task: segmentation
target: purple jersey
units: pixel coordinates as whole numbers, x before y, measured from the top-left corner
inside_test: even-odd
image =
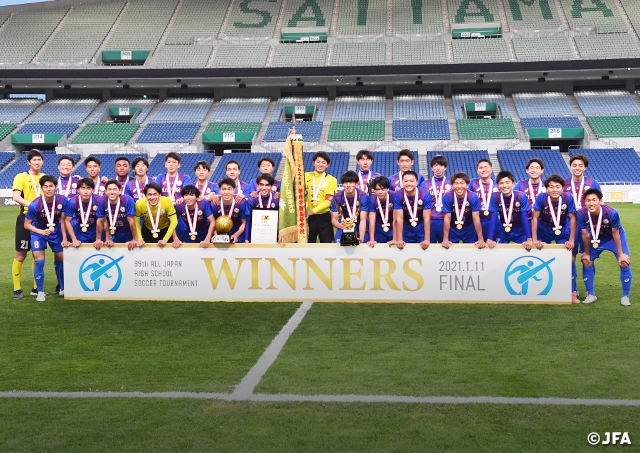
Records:
[[[225,215],[230,216],[233,222],[233,227],[229,234],[231,235],[238,231],[241,225],[243,219],[247,219],[249,215],[248,203],[246,199],[243,199],[239,202],[233,202],[228,205],[223,206]],[[217,203],[212,201],[211,206],[215,220],[222,215],[222,199],[220,198]],[[233,205],[232,213],[230,211]]]
[[[478,178],[472,179],[468,188],[471,191],[476,193],[480,199],[481,203],[481,211],[489,211],[489,207],[491,200],[492,195],[499,192],[496,181],[492,179],[490,183],[484,183]],[[486,221],[488,220],[488,216],[481,216],[481,220]],[[483,196],[487,201],[487,205],[485,205],[483,201]]]
[[[389,228],[391,228],[393,221],[393,212],[395,204],[395,201],[398,195],[394,192],[390,191],[386,194],[389,201],[389,207],[388,212],[385,212],[386,204],[386,200],[380,202],[380,208],[385,215],[387,215],[387,219],[389,224]],[[369,197],[367,211],[375,213],[375,219],[376,228],[381,227],[384,223],[378,207],[378,196],[374,194]]]
[[[205,198],[212,193],[219,195],[219,189],[218,185],[214,182],[210,181],[208,181],[203,185],[199,184],[196,180],[193,184],[197,187],[200,192],[200,197],[205,197]]]
[[[89,210],[89,201],[82,203],[80,195],[70,198],[64,209],[64,214],[71,219],[74,227],[74,232],[77,239],[81,242],[94,242],[96,238],[96,223],[98,218],[102,218],[104,214],[102,210],[103,201],[103,197],[94,194],[91,195],[91,206]],[[86,221],[87,231],[81,231],[85,222],[82,218],[83,211]]]
[[[63,177],[59,176],[56,190],[56,194],[62,195],[68,198],[75,196],[77,194],[77,190],[78,182],[81,179],[77,176],[73,176]]]
[[[251,188],[250,193],[253,192],[259,192],[258,184],[257,183],[256,179],[252,180],[252,182],[250,185]],[[281,185],[280,181],[276,180],[275,180],[271,190],[274,192],[279,192],[280,190]]]
[[[273,193],[269,196],[263,197],[258,191],[258,195],[254,197],[250,196],[248,199],[248,206],[250,210],[257,209],[279,210],[279,202],[280,201],[278,193]]]
[[[119,195],[120,206],[116,213],[117,202],[112,204],[107,196],[103,197],[100,212],[106,220],[105,227],[110,229],[113,225],[111,223],[111,216],[115,216],[115,225],[116,233],[131,233],[130,226],[127,217],[135,217],[135,200],[131,197],[127,195]]]
[[[500,224],[504,224],[505,222],[503,209],[508,214],[512,196],[514,198],[514,205],[511,218],[512,228],[514,229],[523,227],[522,217],[521,213],[524,212],[528,213],[530,211],[527,194],[519,191],[513,191],[511,196],[504,197],[505,206],[503,208],[501,192],[492,194],[489,210],[492,213],[497,213]]]
[[[423,224],[424,220],[423,210],[431,210],[433,203],[432,197],[426,189],[417,189],[417,210],[416,214],[418,225],[422,228],[421,224]],[[405,198],[405,189],[401,189],[393,194],[394,210],[403,210],[403,219],[405,228],[410,224],[412,215],[409,212]],[[415,200],[415,196],[407,196],[411,211],[413,211]]]
[[[147,177],[145,184],[138,182],[137,178],[131,178],[125,187],[123,193],[131,197],[136,201],[142,198],[145,198],[144,188],[149,182],[153,182]]]
[[[553,229],[554,225],[548,202],[549,196],[547,193],[540,193],[534,203],[533,210],[540,212],[538,226],[549,230]],[[557,215],[558,203],[561,203],[561,214],[559,224],[563,229],[569,230],[568,214],[575,214],[576,211],[572,195],[565,192],[561,194],[559,201],[551,202],[552,207]]]
[[[433,203],[434,205],[432,209],[431,216],[431,220],[444,220],[444,214],[441,208],[439,212],[437,209],[438,197],[440,195],[440,191],[442,191],[442,196],[451,190],[450,179],[444,176],[440,178],[433,177],[427,180],[426,181],[426,188],[429,192],[433,199]]]
[[[398,191],[403,188],[401,181],[401,171],[388,178],[390,182],[392,191]],[[421,189],[426,188],[426,184],[425,179],[421,174],[418,174],[418,180],[417,187]]]
[[[347,197],[344,190],[336,192],[336,193],[331,203],[331,212],[338,213],[340,218],[350,218],[349,209],[353,209],[354,197]],[[356,209],[353,214],[358,225],[360,218],[360,212],[367,212],[369,204],[369,198],[367,194],[360,189],[356,189],[357,196],[356,203]]]
[[[473,192],[467,189],[466,191],[467,197],[466,205],[463,208],[464,196],[460,198],[457,197],[454,191],[449,192],[443,196],[443,213],[451,213],[451,226],[453,227],[458,219],[456,215],[456,208],[453,204],[457,205],[457,209],[460,210],[464,208],[461,219],[463,228],[469,227],[473,228],[473,220],[472,213],[481,211],[481,205],[479,197]]]
[[[373,192],[373,187],[369,187],[372,180],[382,175],[374,171],[370,170],[366,172],[359,171],[358,169],[357,173],[359,177],[359,181],[357,184],[357,188],[369,194]]]
[[[602,190],[598,182],[594,179],[590,177],[583,177],[584,184],[581,182],[577,182],[573,181],[573,178],[566,178],[564,191],[569,194],[573,197],[575,206],[577,210],[582,208],[582,199],[584,192],[590,188],[595,188],[601,191]]]
[[[521,181],[514,186],[513,190],[522,192],[527,195],[528,203],[531,211],[537,197],[541,193],[545,193],[546,189],[542,180],[541,180],[536,184],[531,183],[531,188],[529,188],[529,179]]]
[[[26,218],[32,221],[32,225],[39,229],[43,230],[48,229],[49,220],[47,218],[44,206],[43,195],[31,201],[26,214]],[[49,213],[54,212],[53,219],[56,231],[60,231],[60,218],[62,213],[69,201],[68,199],[63,196],[56,194],[52,203],[47,203],[47,208]]]
[[[168,197],[174,202],[181,198],[181,191],[184,186],[191,184],[191,181],[189,176],[185,174],[179,174],[175,177],[170,177],[165,173],[157,176],[154,181],[162,187],[162,191],[161,195]]]
[[[604,243],[613,239],[613,228],[623,229],[622,228],[618,212],[613,208],[606,205],[601,206],[602,216],[602,220],[598,238],[600,242]],[[590,215],[586,207],[577,211],[578,230],[587,230],[592,240],[594,239],[589,222],[589,217]],[[591,216],[591,220],[594,234],[597,230],[598,216]]]
[[[196,224],[195,227],[196,232],[203,231],[207,232],[209,227],[208,217],[213,215],[211,204],[205,200],[200,200],[196,202],[197,210]],[[190,230],[189,221],[193,222],[194,214],[194,209],[189,210],[185,201],[183,203],[175,205],[176,211],[179,221],[181,224],[181,229],[189,234]],[[187,217],[188,214],[189,220]]]

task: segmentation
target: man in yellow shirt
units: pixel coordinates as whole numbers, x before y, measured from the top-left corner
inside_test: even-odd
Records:
[[[312,156],[314,171],[305,173],[306,198],[308,218],[308,243],[316,243],[319,236],[320,243],[332,243],[334,239],[334,234],[333,227],[331,223],[331,216],[330,209],[332,200],[335,195],[337,188],[337,178],[325,172],[330,163],[330,156],[325,151],[319,151]]]
[[[145,186],[144,191],[145,197],[138,200],[135,205],[135,215],[136,225],[140,225],[140,220],[142,217],[144,222],[141,228],[137,228],[138,247],[146,243],[157,243],[160,248],[164,247],[167,243],[172,242],[172,237],[178,223],[175,207],[169,197],[161,196],[162,188],[158,183],[150,183]]]
[[[40,171],[44,161],[43,155],[38,149],[31,149],[27,155],[28,171],[16,175],[13,182],[12,193],[13,200],[20,205],[20,210],[16,221],[15,238],[15,254],[12,266],[12,276],[14,289],[13,298],[18,299],[24,298],[21,287],[22,270],[24,261],[30,248],[30,232],[24,228],[26,213],[31,202],[35,199],[40,196],[40,185],[39,180],[42,175]],[[37,296],[37,288],[30,292]]]

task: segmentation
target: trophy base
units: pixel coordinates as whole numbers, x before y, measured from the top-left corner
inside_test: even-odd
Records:
[[[343,230],[343,233],[340,239],[340,245],[343,246],[355,246],[359,245],[359,242],[356,233],[352,230]]]
[[[212,242],[214,243],[227,244],[231,243],[230,238],[230,236],[226,234],[219,234],[215,236],[214,237]]]

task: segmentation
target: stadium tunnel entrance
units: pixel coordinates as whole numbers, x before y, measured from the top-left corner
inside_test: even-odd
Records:
[[[206,152],[210,152],[215,153],[216,156],[221,156],[226,153],[251,153],[251,142],[246,143],[203,143],[204,149]]]
[[[535,139],[531,138],[531,149],[556,149],[563,153],[569,152],[570,147],[582,147],[583,139]]]

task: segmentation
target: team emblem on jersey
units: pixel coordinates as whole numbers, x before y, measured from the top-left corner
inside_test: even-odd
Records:
[[[99,188],[100,191],[104,191],[105,189],[105,187],[101,185]]]
[[[604,219],[603,222],[605,224],[609,224],[609,220],[608,219]]]
[[[58,204],[57,208],[58,206],[58,209],[62,209],[63,205],[62,207],[62,204]]]
[[[92,206],[93,211],[97,211],[98,207],[94,205],[93,208]]]
[[[451,189],[451,185],[450,184],[446,184],[445,187],[446,190],[450,190]]]
[[[182,185],[182,181],[180,180],[179,179],[176,183],[177,186],[181,186]]]
[[[562,210],[563,211],[567,209],[567,205],[566,204],[562,204],[561,208]]]
[[[520,207],[521,203],[520,205],[520,202],[515,202],[515,206],[518,207]]]
[[[164,213],[165,215],[165,210],[163,209],[162,208],[160,212],[162,216]]]
[[[203,215],[203,211],[202,210],[198,210],[198,215],[201,216]]]
[[[542,187],[540,190],[541,193],[546,193],[546,187]]]
[[[587,189],[591,188],[587,185],[585,185],[584,188],[585,190],[589,190]]]
[[[272,203],[271,206],[273,208],[275,208],[276,204],[274,203]]]
[[[74,189],[78,188],[77,187],[77,183],[72,183],[71,187]]]
[[[466,203],[467,208],[468,207],[470,206],[470,202],[468,200]]]
[[[422,205],[423,203],[423,201],[422,200],[418,200],[418,205]]]
[[[206,190],[206,193],[210,193],[211,191],[210,187],[209,189],[208,187]]]
[[[239,211],[239,208],[235,208],[234,211],[236,213],[240,212]]]
[[[125,207],[121,207],[120,210],[123,214],[125,211]]]
[[[496,193],[500,190],[498,188],[494,187],[493,190],[494,193]]]

